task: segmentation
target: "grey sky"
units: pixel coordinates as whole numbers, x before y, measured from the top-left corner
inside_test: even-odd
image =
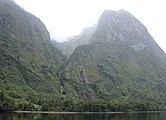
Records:
[[[100,16],[105,9],[110,10],[116,10],[123,9],[130,12],[131,13],[136,17],[145,25],[152,36],[165,52],[166,52],[166,42],[163,40],[166,40],[165,30],[166,26],[166,15],[165,13],[166,9],[165,5],[166,5],[164,0],[15,0],[18,4],[26,10],[30,12],[40,18],[45,24],[49,32],[50,32],[51,38],[55,39],[58,38],[62,39],[71,36],[79,34],[84,27],[90,26],[97,22]]]

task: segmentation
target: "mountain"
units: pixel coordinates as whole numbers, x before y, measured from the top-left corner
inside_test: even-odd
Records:
[[[101,16],[97,24],[91,27],[84,29],[80,35],[69,38],[68,42],[60,43],[50,40],[50,36],[45,26],[40,19],[29,13],[17,5],[11,0],[0,0],[0,111],[29,110],[41,110],[64,111],[110,111],[143,110],[165,110],[166,90],[166,55],[156,43],[149,33],[144,25],[132,15],[124,10],[116,11],[112,11],[106,10]],[[156,103],[151,106],[152,102]]]
[[[17,94],[17,98],[27,98],[33,95],[33,94],[45,96],[50,96],[54,97],[60,96],[60,83],[56,73],[61,65],[64,63],[65,57],[61,54],[60,50],[54,47],[52,43],[48,32],[45,26],[40,19],[22,9],[11,0],[0,0],[0,91],[6,92],[14,94]]]
[[[73,52],[70,57],[68,61],[62,66],[59,72],[59,75],[62,87],[62,93],[65,98],[70,98],[70,97],[82,99],[101,99],[108,100],[135,99],[139,99],[147,101],[163,101],[166,99],[165,95],[166,89],[166,55],[162,50],[156,43],[143,24],[131,14],[123,10],[118,11],[114,11],[106,10],[101,16],[98,22],[97,28],[92,35],[87,44],[78,46]]]

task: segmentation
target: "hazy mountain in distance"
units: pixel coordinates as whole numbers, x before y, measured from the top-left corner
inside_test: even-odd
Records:
[[[80,35],[75,36],[71,37],[68,38],[67,41],[60,43],[56,42],[58,41],[52,40],[52,41],[55,46],[56,47],[60,49],[64,55],[68,57],[72,54],[75,49],[76,48],[81,45],[88,44],[89,41],[91,37],[95,31],[97,26],[97,24],[92,25],[94,26],[84,28]]]

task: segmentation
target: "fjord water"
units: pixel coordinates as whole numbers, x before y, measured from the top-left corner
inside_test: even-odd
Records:
[[[110,114],[106,113],[98,114],[48,114],[38,114],[40,113],[35,114],[27,113],[29,114],[21,113],[0,113],[0,120],[162,120],[166,119],[166,112],[158,112],[150,113],[146,112],[144,113],[118,113]]]

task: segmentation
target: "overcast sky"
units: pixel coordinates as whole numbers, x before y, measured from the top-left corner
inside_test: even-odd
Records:
[[[165,31],[166,27],[166,7],[165,0],[15,0],[16,4],[17,3],[26,10],[30,12],[41,19],[43,21],[47,28],[50,33],[52,39],[60,38],[62,39],[71,36],[80,34],[81,30],[85,27],[91,26],[97,22],[100,16],[105,9],[110,10],[118,10],[123,9],[131,13],[136,17],[145,25],[152,36],[165,52],[166,52],[166,35]]]

